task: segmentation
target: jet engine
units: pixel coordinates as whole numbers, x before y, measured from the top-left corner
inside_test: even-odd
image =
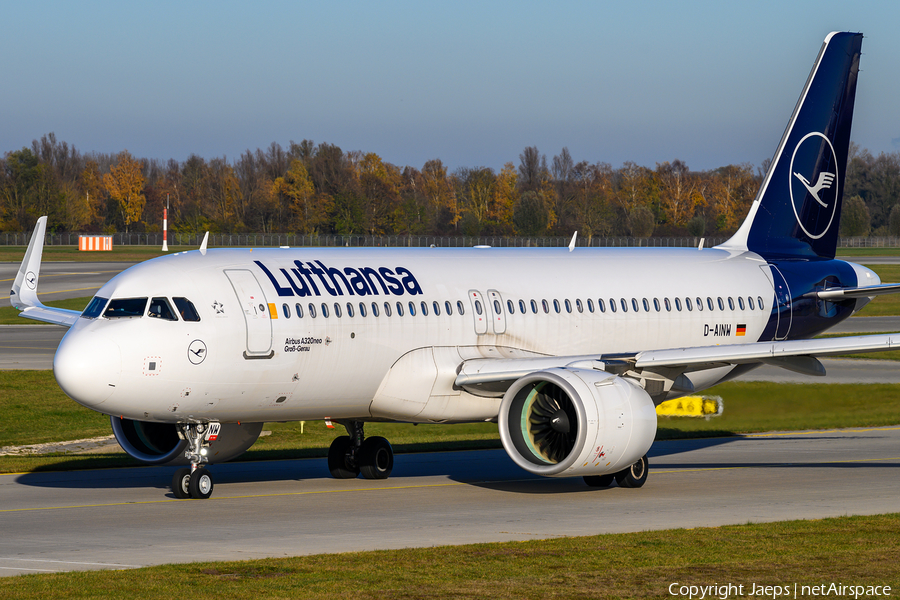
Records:
[[[179,437],[176,424],[167,423],[144,422],[116,417],[111,417],[112,428],[117,441],[127,454],[142,462],[155,465],[176,465],[189,463],[184,453],[187,448],[187,442]],[[223,423],[217,440],[210,443],[208,457],[211,464],[228,461],[243,453],[257,440],[262,429],[263,423]]]
[[[517,465],[534,474],[561,477],[601,475],[622,471],[643,457],[651,446],[657,430],[656,412],[650,396],[637,384],[626,379],[598,370],[555,368],[529,374],[516,381],[506,392],[501,403],[499,415],[499,429],[503,446]]]

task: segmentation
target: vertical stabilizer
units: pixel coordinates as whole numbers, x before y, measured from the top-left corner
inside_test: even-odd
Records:
[[[750,209],[748,216],[735,235],[721,247],[735,250],[749,249],[768,258],[813,257],[834,258],[836,249],[862,39],[862,34],[835,32],[827,36],[788,124],[759,192]]]

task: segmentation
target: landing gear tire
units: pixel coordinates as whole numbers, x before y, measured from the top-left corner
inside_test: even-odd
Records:
[[[625,488],[639,488],[643,486],[647,479],[649,467],[648,457],[645,455],[629,467],[615,474],[615,478],[619,486]]]
[[[190,497],[194,499],[206,499],[210,497],[214,487],[213,480],[209,471],[205,468],[200,467],[191,472],[189,480],[189,489]]]
[[[189,487],[191,470],[188,468],[180,468],[174,474],[171,487],[173,494],[177,499],[185,499],[190,498],[190,491]]]
[[[394,461],[392,448],[388,440],[382,437],[376,436],[365,439],[359,449],[359,456],[360,470],[365,479],[386,479],[390,476],[393,466]]]
[[[605,488],[610,486],[615,478],[615,474],[609,474],[607,475],[585,476],[583,478],[587,486]]]
[[[359,475],[360,471],[359,467],[352,464],[350,460],[351,440],[350,436],[339,436],[333,440],[328,453],[328,468],[333,478],[340,479],[350,479],[355,478]]]

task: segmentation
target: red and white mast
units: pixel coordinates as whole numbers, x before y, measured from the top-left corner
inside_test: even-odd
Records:
[[[169,201],[169,196],[167,193],[167,205],[164,209],[163,226],[163,241],[161,251],[166,252],[168,251],[167,242],[167,212]]]

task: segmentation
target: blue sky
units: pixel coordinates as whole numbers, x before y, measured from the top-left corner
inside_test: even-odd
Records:
[[[418,167],[437,157],[450,167],[501,166],[532,144],[550,158],[567,145],[575,160],[604,161],[616,167],[629,160],[648,167],[677,157],[698,171],[745,161],[756,166],[772,155],[826,33],[835,30],[862,31],[865,35],[852,140],[876,154],[900,150],[900,2],[707,2],[314,2],[0,2],[0,74],[0,151],[16,150],[49,131],[85,152],[116,152],[127,149],[139,157],[185,160],[189,154],[234,159],[245,150],[306,139],[376,153],[391,163]]]

